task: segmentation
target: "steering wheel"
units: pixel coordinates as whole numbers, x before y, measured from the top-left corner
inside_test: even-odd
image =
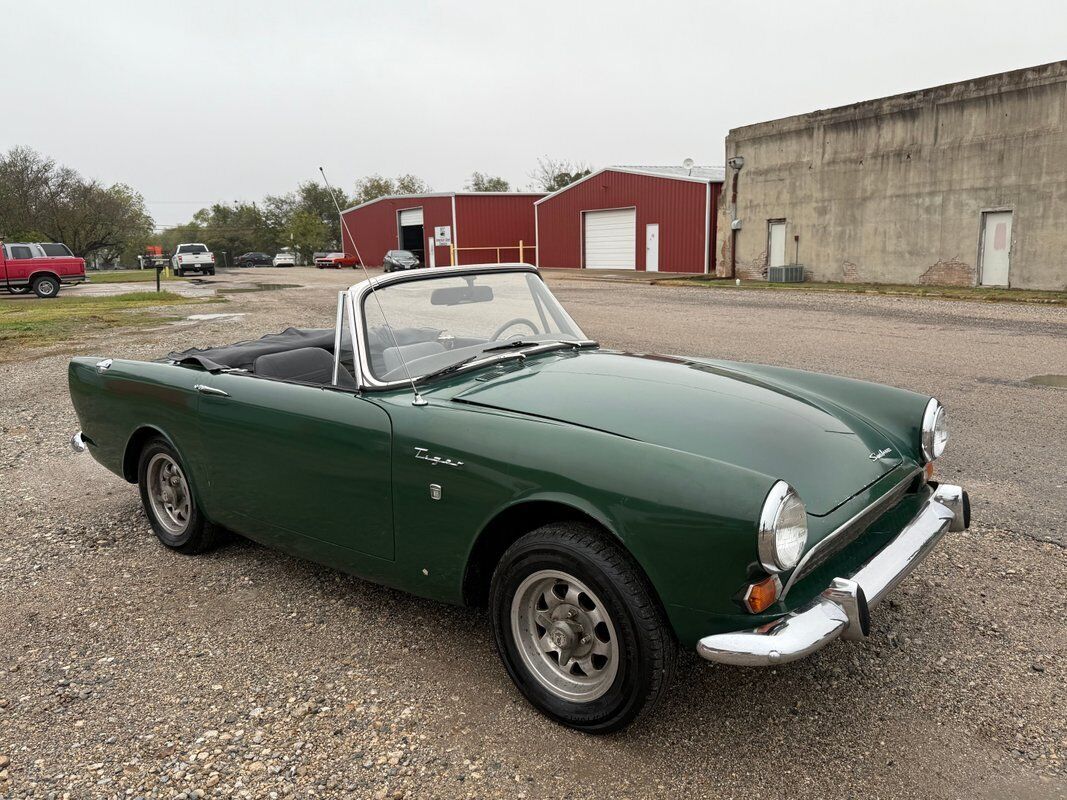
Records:
[[[537,326],[531,321],[525,318],[515,318],[510,320],[498,328],[492,336],[490,340],[494,341],[499,340],[502,334],[509,328],[515,325],[524,325],[530,328],[531,333],[535,335],[539,333]]]

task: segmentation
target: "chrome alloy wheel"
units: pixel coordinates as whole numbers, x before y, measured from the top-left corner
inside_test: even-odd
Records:
[[[184,533],[189,523],[192,510],[191,497],[187,481],[180,467],[172,457],[165,453],[157,453],[151,458],[146,471],[146,483],[153,512],[160,525],[171,535],[178,536]]]
[[[618,640],[613,623],[600,599],[583,583],[569,574],[555,570],[542,570],[529,575],[516,589],[511,608],[512,632],[517,650],[527,668],[543,686],[561,699],[581,703],[593,701],[609,690],[617,674],[620,656]]]

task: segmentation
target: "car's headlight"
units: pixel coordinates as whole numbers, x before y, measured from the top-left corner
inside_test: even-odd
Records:
[[[786,482],[778,481],[771,489],[764,503],[760,517],[758,536],[758,551],[761,564],[768,572],[775,573],[784,571],[796,566],[806,546],[808,532],[805,506],[796,491]]]
[[[921,441],[922,451],[926,461],[930,462],[940,457],[943,453],[949,438],[949,434],[945,409],[936,399],[930,399],[924,413],[922,423]]]

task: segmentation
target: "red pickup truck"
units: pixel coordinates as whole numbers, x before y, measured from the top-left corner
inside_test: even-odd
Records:
[[[57,296],[61,285],[73,285],[86,281],[84,259],[75,257],[65,245],[57,243],[0,243],[0,289],[4,289],[13,294],[20,294],[31,290],[40,298],[51,298]]]

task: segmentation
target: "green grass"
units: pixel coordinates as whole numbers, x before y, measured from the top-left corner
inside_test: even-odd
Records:
[[[197,304],[207,302],[226,302],[220,298],[190,298],[167,292],[136,292],[110,296],[61,297],[45,300],[34,298],[0,299],[0,360],[16,351],[19,347],[36,346],[77,339],[83,336],[118,327],[138,327],[151,325],[175,318],[158,314],[158,307]]]
[[[155,283],[155,269],[145,269],[143,270],[87,271],[87,275],[91,283],[143,282]],[[163,282],[185,279],[163,273],[160,277]]]
[[[968,301],[1033,303],[1057,305],[1067,305],[1067,291],[1050,291],[986,287],[963,287],[896,284],[817,282],[793,283],[770,283],[763,281],[743,281],[738,287],[733,279],[709,278],[686,278],[655,281],[660,285],[681,285],[733,290],[788,291],[898,295]]]

